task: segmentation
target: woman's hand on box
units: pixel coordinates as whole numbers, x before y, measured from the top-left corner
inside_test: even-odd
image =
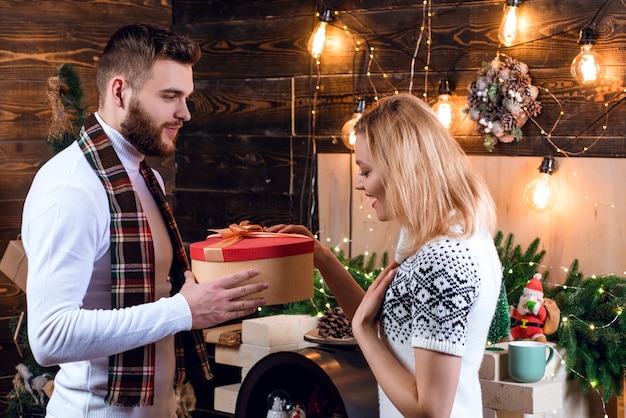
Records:
[[[334,252],[329,248],[325,246],[317,239],[314,240],[314,264],[324,278],[325,282],[330,288],[333,295],[343,309],[347,316],[351,319],[359,304],[364,294],[364,291],[339,260]],[[314,238],[313,234],[304,226],[300,225],[287,225],[281,224],[266,228],[266,231],[277,233],[295,233],[308,236]]]
[[[192,329],[201,329],[213,326],[237,318],[253,314],[261,306],[265,305],[265,299],[261,297],[247,300],[235,300],[241,297],[246,296],[260,292],[268,288],[268,283],[262,282],[240,285],[239,283],[258,275],[259,271],[255,269],[241,271],[219,278],[201,283],[197,283],[191,271],[185,271],[185,282],[180,291],[189,304],[192,316]]]
[[[315,239],[314,235],[309,229],[302,225],[288,224],[280,224],[267,227],[263,229],[268,232],[279,233],[293,233],[307,236],[311,238]]]
[[[302,225],[288,224],[280,224],[264,228],[265,231],[270,232],[276,233],[297,234],[307,236],[314,239],[314,264],[317,266],[320,261],[326,256],[330,256],[329,255],[328,249],[321,244],[321,243],[314,235],[309,229]],[[331,254],[332,258],[335,256]]]

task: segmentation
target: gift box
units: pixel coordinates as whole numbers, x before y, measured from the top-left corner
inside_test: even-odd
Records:
[[[198,282],[204,282],[246,269],[257,268],[260,274],[242,283],[243,284],[264,281],[268,283],[268,288],[260,294],[266,299],[266,305],[283,304],[313,298],[313,259],[314,239],[302,235],[273,233],[264,232],[260,226],[243,222],[239,225],[233,224],[227,229],[217,230],[218,234],[209,237],[203,241],[190,244],[191,268]],[[257,293],[239,299],[247,299],[259,297]]]
[[[21,240],[10,240],[0,262],[0,271],[3,273],[23,291],[26,292],[27,268],[27,258]]]

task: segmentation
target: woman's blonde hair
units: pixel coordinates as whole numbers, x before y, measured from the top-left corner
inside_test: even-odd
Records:
[[[373,107],[365,112],[355,127],[357,134],[364,135],[373,161],[381,171],[385,193],[386,206],[391,219],[395,220],[408,232],[406,246],[407,255],[416,251],[426,242],[439,236],[454,233],[451,229],[452,224],[460,223],[463,229],[458,235],[465,237],[472,235],[477,228],[482,227],[494,233],[496,225],[495,205],[484,180],[473,167],[458,143],[439,121],[430,107],[422,100],[409,94],[400,94],[383,98]]]

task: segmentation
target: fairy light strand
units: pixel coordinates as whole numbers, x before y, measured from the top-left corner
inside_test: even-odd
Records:
[[[423,98],[425,102],[428,102],[428,79],[430,67],[431,56],[432,34],[432,27],[431,23],[432,21],[431,0],[423,0],[424,9],[428,9],[427,10],[426,14],[427,18],[426,32],[427,36],[426,40],[427,52],[426,63],[424,69],[424,89]]]
[[[426,63],[425,67],[427,72],[430,66],[430,55],[431,35],[431,9],[430,0],[424,0],[422,10],[422,21],[420,27],[419,34],[416,43],[410,66],[410,78],[408,90],[408,94],[412,94],[412,90],[414,82],[416,60],[419,52],[422,41],[426,31],[427,55]],[[426,92],[427,90],[427,75],[425,81]]]
[[[305,180],[310,169],[310,193],[308,193],[309,199],[307,207],[306,220],[305,224],[310,230],[313,226],[313,219],[317,203],[316,198],[317,193],[315,193],[317,173],[317,158],[314,157],[317,155],[316,133],[317,119],[317,106],[318,98],[321,87],[321,80],[320,57],[314,58],[314,63],[316,76],[312,99],[310,121],[308,137],[311,145],[311,154],[313,158],[307,159],[304,176]],[[304,180],[300,193],[300,216],[302,217],[305,213],[304,205],[306,192],[305,188],[306,182]],[[316,15],[319,16],[319,11]]]
[[[603,398],[601,393],[597,386],[597,382],[593,382],[588,379],[575,369],[571,368],[567,369],[565,359],[561,355],[559,351],[555,349],[554,351],[559,359],[559,363],[563,366],[566,371],[575,374],[579,378],[584,381],[588,382],[589,385],[598,396],[599,400],[600,400],[603,412],[603,418],[609,418],[606,408],[606,403]],[[553,378],[556,379],[556,375],[553,375]]]

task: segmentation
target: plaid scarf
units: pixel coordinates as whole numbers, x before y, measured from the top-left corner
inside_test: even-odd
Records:
[[[107,136],[95,117],[91,115],[85,122],[77,141],[86,158],[101,181],[108,195],[111,218],[110,230],[111,240],[111,272],[112,308],[117,309],[152,302],[155,298],[155,281],[154,250],[148,222],[128,176]],[[155,344],[151,344],[109,357],[109,371],[108,392],[105,402],[118,406],[153,406],[155,362]],[[166,198],[152,171],[144,160],[140,165],[140,171],[161,212],[167,226],[174,251],[174,256],[170,272],[173,294],[178,293],[184,282],[184,271],[190,269],[183,242]],[[180,385],[189,378],[211,379],[208,357],[202,333],[199,329],[176,334],[176,364],[177,374],[175,384]]]

